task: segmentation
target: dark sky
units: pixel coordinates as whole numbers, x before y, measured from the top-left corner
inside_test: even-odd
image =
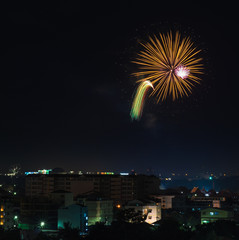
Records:
[[[225,5],[209,6],[200,2],[188,5],[181,2],[176,5],[154,4],[147,1],[142,5],[135,3],[104,4],[99,1],[82,4],[70,4],[63,1],[50,5],[37,5],[34,0],[30,5],[19,2],[5,7],[1,31],[2,46],[1,55],[2,68],[1,75],[1,112],[0,157],[2,170],[7,170],[12,164],[19,163],[24,170],[60,167],[77,170],[128,171],[134,169],[139,172],[143,172],[149,167],[157,173],[174,172],[231,171],[237,174],[239,153],[238,142],[239,127],[238,104],[238,36],[235,10],[238,6],[229,6]],[[202,55],[205,68],[202,83],[195,88],[191,96],[174,102],[168,101],[156,105],[152,99],[147,99],[141,120],[132,122],[129,115],[133,94],[137,85],[131,73],[137,69],[132,62],[140,48],[139,41],[147,41],[149,35],[165,32],[179,30],[182,34],[190,36],[197,46],[202,49]]]

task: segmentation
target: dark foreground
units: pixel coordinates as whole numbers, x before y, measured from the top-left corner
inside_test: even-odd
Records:
[[[145,223],[136,223],[132,224],[123,222],[113,222],[111,226],[105,226],[99,223],[92,227],[91,228],[89,234],[86,236],[80,236],[78,229],[73,229],[68,225],[67,225],[57,233],[52,236],[50,236],[43,232],[39,232],[36,236],[27,239],[44,240],[78,240],[82,239],[87,240],[113,240],[144,240],[148,239],[153,240],[159,239],[170,240],[214,240],[224,240],[239,239],[239,226],[235,222],[225,221],[218,221],[214,223],[199,225],[193,230],[189,228],[185,228],[181,227],[176,221],[170,220],[165,220],[160,223],[160,226],[152,226]],[[22,239],[19,228],[14,230],[4,231],[0,231],[0,240],[18,240]]]

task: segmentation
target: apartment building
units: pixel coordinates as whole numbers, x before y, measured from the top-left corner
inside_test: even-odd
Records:
[[[76,174],[30,174],[26,176],[25,188],[26,190],[25,194],[30,197],[39,196],[49,196],[51,192],[60,190],[72,192],[74,197],[84,194],[88,192],[98,192],[102,197],[113,200],[115,204],[123,204],[131,200],[136,199],[141,199],[146,197],[150,194],[157,194],[159,190],[160,183],[160,179],[154,176],[138,175],[130,175],[126,176],[116,175],[87,174],[78,175]]]
[[[209,223],[214,222],[220,220],[228,220],[232,221],[234,217],[234,215],[233,211],[224,210],[216,208],[206,208],[201,211],[201,224]]]
[[[88,209],[88,225],[90,226],[95,224],[98,222],[104,223],[106,225],[111,225],[111,224],[113,220],[113,200],[105,199],[98,196],[94,194],[91,194],[87,196],[81,196],[77,197],[77,203],[79,203],[87,207]]]
[[[153,224],[158,221],[161,220],[161,204],[153,201],[146,201],[132,200],[134,201],[129,201],[127,204],[124,208],[127,209],[134,209],[135,212],[141,212],[143,217],[144,215],[145,217],[145,222],[149,224]]]

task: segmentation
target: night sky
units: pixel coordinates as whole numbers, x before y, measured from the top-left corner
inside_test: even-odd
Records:
[[[239,161],[238,136],[239,132],[238,97],[238,32],[236,6],[217,5],[217,7],[197,2],[188,6],[181,2],[176,5],[152,4],[147,1],[142,5],[136,3],[116,3],[112,0],[112,5],[91,2],[78,5],[60,1],[56,4],[48,5],[37,5],[34,0],[30,5],[20,2],[5,7],[1,31],[2,46],[1,51],[1,122],[0,147],[1,171],[5,171],[13,164],[20,164],[23,170],[33,170],[44,168],[62,167],[67,170],[99,171],[129,171],[134,168],[137,172],[145,172],[147,168],[157,173],[184,172],[195,173],[206,171],[231,172],[238,173]],[[153,98],[147,99],[141,120],[132,122],[130,116],[132,97],[137,85],[131,74],[137,67],[131,62],[141,48],[139,42],[148,40],[148,36],[161,32],[164,33],[178,30],[185,36],[189,36],[202,51],[204,70],[201,84],[196,86],[191,96],[174,102],[169,100],[157,105]]]

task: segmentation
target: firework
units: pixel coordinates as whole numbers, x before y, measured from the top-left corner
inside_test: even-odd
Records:
[[[155,87],[150,96],[155,95],[157,99],[157,101],[164,100],[169,96],[174,100],[180,97],[187,96],[192,92],[192,88],[195,84],[199,83],[201,79],[198,75],[202,74],[202,67],[201,60],[203,59],[196,57],[201,50],[197,50],[193,43],[189,37],[182,38],[177,31],[174,37],[170,31],[167,35],[159,34],[159,37],[149,38],[151,40],[147,43],[140,43],[144,48],[138,55],[138,56],[134,62],[139,66],[139,71],[138,71],[132,75],[142,79],[137,82],[151,81],[152,85]]]
[[[134,98],[130,115],[131,115],[132,120],[135,119],[137,120],[140,119],[142,112],[144,103],[144,99],[146,95],[147,90],[150,88],[154,88],[151,82],[149,81],[143,81],[138,87]]]
[[[175,73],[177,76],[182,78],[183,79],[187,78],[190,72],[191,71],[187,68],[183,66],[180,66],[175,69]]]

